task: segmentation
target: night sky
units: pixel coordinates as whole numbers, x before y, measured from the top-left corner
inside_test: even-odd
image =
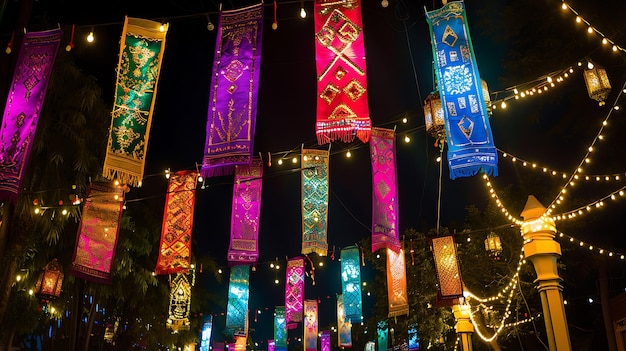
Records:
[[[494,100],[504,95],[504,89],[533,80],[572,64],[576,72],[558,88],[522,101],[511,100],[506,111],[496,110],[491,118],[494,140],[499,150],[552,169],[569,173],[576,168],[614,102],[626,76],[624,52],[612,53],[573,21],[576,15],[560,9],[561,2],[466,1],[467,15],[481,77],[487,81]],[[67,31],[72,23],[77,25],[74,54],[77,62],[86,73],[96,76],[104,91],[105,102],[112,103],[120,35],[124,15],[170,22],[146,161],[146,177],[143,188],[132,189],[126,199],[148,203],[162,210],[167,183],[164,177],[154,176],[169,168],[173,171],[193,168],[202,161],[210,80],[217,31],[208,32],[206,15],[217,25],[217,1],[173,1],[95,2],[89,10],[80,1],[36,1],[33,21],[45,11]],[[273,12],[272,2],[266,3],[255,146],[255,154],[261,154],[265,163],[259,239],[261,264],[279,259],[284,268],[286,258],[301,254],[300,180],[299,165],[292,165],[290,159],[299,154],[300,147],[318,148],[315,136],[316,83],[313,17],[299,18],[299,1],[277,1],[278,30],[272,30]],[[440,153],[424,130],[422,105],[426,95],[434,89],[431,46],[423,10],[441,6],[430,1],[390,1],[389,8],[382,8],[379,1],[364,0],[362,10],[366,55],[370,115],[374,126],[396,128],[400,231],[413,227],[427,232],[437,222],[439,165],[435,160]],[[371,180],[369,146],[357,140],[350,144],[335,142],[331,145],[328,241],[330,250],[352,245],[371,233]],[[207,189],[197,189],[193,235],[195,255],[211,255],[225,267],[229,234],[232,188],[232,176],[207,179]],[[459,228],[467,205],[485,206],[490,197],[480,176],[450,180],[445,163],[442,176],[440,222],[443,227]],[[623,236],[624,202],[618,201],[571,227],[569,235],[626,253]],[[560,184],[549,177],[542,181],[527,182],[530,170],[500,155],[499,174],[493,181],[497,191],[511,185],[521,197],[511,213],[518,217],[527,196],[535,195],[546,207],[556,195],[558,185],[543,193],[548,184]],[[610,121],[605,143],[597,145],[590,171],[594,174],[625,174],[624,163],[624,116],[620,110]],[[622,1],[606,1],[597,6],[581,0],[570,4],[611,38],[626,45],[625,29],[614,14],[626,10]],[[588,97],[578,61],[587,57],[607,68],[613,89],[604,107]],[[337,260],[326,271],[318,270],[317,285],[306,292],[306,298],[321,298],[320,311],[334,311],[335,293],[340,293]],[[251,307],[270,308],[280,304],[283,284],[278,288],[260,272],[251,276]],[[591,188],[572,195],[576,204],[586,203],[624,185],[620,183],[600,189]],[[7,42],[16,2],[9,1],[2,27],[2,43]],[[93,26],[97,41],[89,47],[82,39]],[[222,4],[223,9],[240,8],[251,1],[230,1]],[[305,0],[304,4],[310,15],[314,3]],[[289,157],[281,167],[276,163],[279,156]],[[344,154],[348,149],[353,154],[349,160]],[[543,54],[550,49],[560,55]],[[321,320],[321,326],[333,320]],[[268,153],[273,157],[268,167]]]

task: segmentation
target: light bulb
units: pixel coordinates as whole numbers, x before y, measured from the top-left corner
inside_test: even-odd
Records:
[[[209,20],[208,25],[207,23],[207,28],[209,31],[213,31],[215,28],[214,24]]]
[[[306,18],[307,14],[304,8],[305,7],[301,7],[300,14],[301,18]]]
[[[94,34],[92,30],[87,37],[87,41],[90,43],[92,43],[94,40]]]
[[[383,8],[387,8],[389,4],[388,0],[383,0],[381,1],[381,5]]]
[[[346,157],[350,158],[352,156],[350,151],[348,150],[346,153]]]

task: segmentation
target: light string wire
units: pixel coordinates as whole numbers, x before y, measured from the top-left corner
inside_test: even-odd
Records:
[[[561,8],[564,10],[568,10],[576,16],[575,19],[577,23],[584,23],[587,27],[587,32],[590,34],[594,33],[598,35],[602,38],[602,45],[610,45],[612,50],[615,52],[619,51],[626,52],[626,49],[617,44],[594,26],[580,15],[573,7],[566,2],[562,0]]]

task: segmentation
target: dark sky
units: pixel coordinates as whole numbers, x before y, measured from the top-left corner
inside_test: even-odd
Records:
[[[467,15],[481,77],[486,80],[492,93],[499,91],[501,97],[506,88],[529,82],[588,57],[606,67],[614,87],[605,107],[588,98],[580,67],[561,87],[523,101],[510,101],[507,111],[496,110],[490,120],[497,148],[554,170],[570,172],[577,166],[612,105],[625,79],[624,52],[612,53],[574,22],[574,14],[560,9],[560,1],[467,1]],[[77,24],[74,55],[85,72],[97,76],[108,102],[112,103],[119,42],[124,15],[170,22],[146,162],[146,175],[192,168],[202,160],[207,114],[209,87],[216,31],[208,32],[206,14],[217,24],[217,1],[177,1],[93,2],[88,9],[81,1],[35,1],[34,22],[45,12],[69,34],[69,25]],[[433,146],[434,140],[423,131],[422,101],[433,88],[432,56],[424,10],[441,6],[433,1],[390,1],[389,8],[381,8],[379,1],[364,0],[362,9],[366,54],[370,116],[375,126],[396,128],[399,195],[400,229],[415,228],[426,230],[436,226],[438,202],[438,149]],[[273,8],[267,2],[264,28],[255,149],[267,161],[268,152],[273,155],[272,166],[264,169],[260,235],[260,262],[297,256],[301,250],[300,175],[289,162],[279,167],[275,157],[287,153],[296,157],[301,146],[316,148],[315,121],[316,83],[313,18],[298,18],[300,1],[277,1],[278,30],[272,30]],[[352,245],[371,232],[371,179],[368,146],[357,140],[352,144],[333,143],[331,147],[328,243],[331,249]],[[232,177],[220,177],[207,180],[208,188],[197,192],[193,237],[195,254],[212,254],[220,264],[225,265],[230,221]],[[474,203],[483,208],[489,198],[480,176],[450,180],[444,163],[441,193],[441,225],[458,228],[464,217],[464,207]],[[511,214],[518,216],[527,195],[534,194],[546,207],[555,196],[554,180],[546,180],[500,156],[500,174],[493,182],[498,191],[511,184],[518,198]],[[623,244],[623,203],[616,203],[575,225],[569,235],[597,241],[596,245],[626,250]],[[597,146],[592,167],[594,174],[624,174],[624,117],[620,111],[606,131],[607,141]],[[602,1],[602,7],[580,0],[569,4],[610,38],[626,45],[625,26],[615,14],[626,9],[622,1]],[[131,190],[127,199],[147,198],[158,207],[165,201],[166,180],[162,177],[149,177],[144,181],[144,188]],[[622,185],[592,188],[574,196],[575,203],[585,203]],[[3,24],[3,43],[15,18],[16,2],[9,1]],[[317,285],[314,298],[334,297],[337,284],[325,291]],[[82,39],[93,26],[97,39],[90,47]],[[240,7],[253,2],[233,1],[222,3],[225,10]],[[255,281],[253,275],[251,289],[272,284],[268,281]],[[305,0],[304,4],[310,14],[313,4]],[[281,303],[268,300],[266,308]],[[405,125],[399,120],[406,116],[410,121]],[[282,292],[269,290],[274,298]],[[413,140],[404,144],[405,134]],[[344,157],[349,148],[353,158]]]

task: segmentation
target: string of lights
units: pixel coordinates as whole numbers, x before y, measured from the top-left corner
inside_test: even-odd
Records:
[[[605,46],[610,46],[612,51],[615,52],[621,51],[622,52],[626,52],[626,49],[617,44],[589,22],[585,19],[570,5],[562,0],[561,9],[565,11],[569,10],[573,14],[575,15],[575,22],[578,24],[583,24],[587,26],[587,33],[594,34],[598,35],[601,39],[601,43]]]

